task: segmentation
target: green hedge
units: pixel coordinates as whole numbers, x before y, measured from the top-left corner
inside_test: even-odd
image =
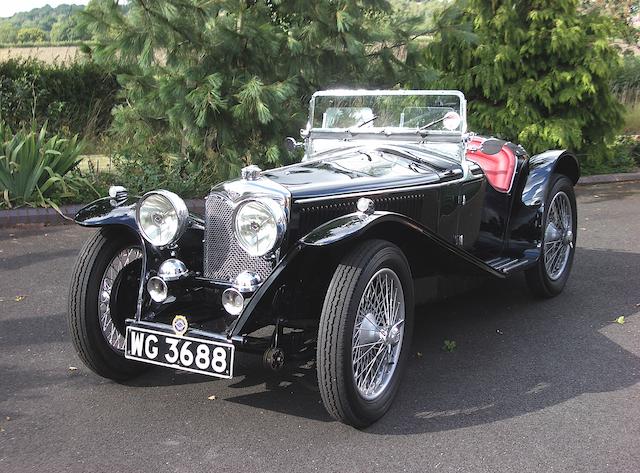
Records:
[[[22,60],[11,59],[0,63],[0,119],[12,128],[16,129],[34,122],[41,124],[48,120],[48,128],[67,135],[97,136],[109,127],[111,120],[111,110],[116,103],[119,87],[115,75],[109,74],[92,62],[80,62],[68,65],[48,64],[34,59]]]

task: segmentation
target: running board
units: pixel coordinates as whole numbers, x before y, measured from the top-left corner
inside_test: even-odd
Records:
[[[536,261],[525,258],[499,257],[484,262],[495,270],[504,274],[508,274],[513,272],[519,269],[523,269]]]

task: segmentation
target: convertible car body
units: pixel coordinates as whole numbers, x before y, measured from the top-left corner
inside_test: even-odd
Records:
[[[385,414],[396,392],[410,344],[416,300],[455,294],[469,281],[507,277],[524,270],[528,284],[537,295],[551,297],[562,291],[571,270],[576,234],[576,208],[573,187],[579,176],[578,161],[569,151],[553,150],[530,157],[521,146],[467,132],[465,97],[458,91],[323,91],[313,95],[303,144],[288,138],[291,148],[304,147],[304,157],[300,163],[265,171],[249,165],[238,179],[215,185],[205,199],[204,216],[190,214],[181,198],[165,190],[151,191],[140,198],[129,196],[125,188],[113,187],[109,195],[80,210],[75,219],[78,224],[99,229],[80,252],[71,284],[68,317],[76,349],[85,363],[99,375],[118,380],[134,376],[151,363],[218,377],[232,377],[235,349],[260,353],[267,367],[278,370],[286,360],[308,357],[316,359],[320,392],[326,408],[337,419],[361,428]]]

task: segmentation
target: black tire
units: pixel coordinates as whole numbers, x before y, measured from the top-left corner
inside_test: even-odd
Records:
[[[357,247],[342,260],[335,271],[326,295],[320,319],[317,352],[317,368],[319,388],[324,405],[331,416],[340,421],[358,428],[366,427],[382,417],[389,408],[397,391],[410,348],[413,325],[414,298],[412,277],[406,257],[398,247],[386,241],[378,240],[369,240]],[[404,334],[397,365],[384,391],[375,400],[367,400],[359,393],[354,380],[352,360],[352,340],[357,311],[360,300],[370,279],[382,268],[388,268],[395,272],[399,279],[404,293],[405,317]]]
[[[69,293],[67,319],[71,336],[76,352],[85,365],[100,376],[119,381],[127,380],[148,369],[144,364],[128,360],[124,356],[124,352],[119,352],[109,345],[101,329],[98,312],[98,295],[103,276],[112,259],[123,249],[141,244],[129,231],[117,228],[102,228],[89,238],[80,250],[72,275]],[[122,335],[122,323],[115,324]]]
[[[544,205],[544,213],[542,229],[541,256],[537,264],[525,272],[525,275],[528,287],[535,296],[543,298],[551,298],[561,293],[565,286],[570,274],[574,256],[577,231],[577,209],[574,188],[570,179],[563,175],[553,175],[550,185],[550,189],[546,197]],[[569,251],[568,259],[564,268],[560,276],[555,279],[551,278],[545,264],[545,235],[549,217],[550,204],[558,193],[564,193],[568,197],[572,214],[572,241]]]

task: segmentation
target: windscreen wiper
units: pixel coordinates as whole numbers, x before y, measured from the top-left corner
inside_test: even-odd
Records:
[[[373,117],[362,122],[356,125],[355,128],[360,128],[365,125],[371,123],[377,119],[378,117],[379,116],[375,115]]]
[[[446,113],[444,116],[425,125],[419,128],[418,128],[417,132],[420,133],[437,124],[443,122],[446,117]]]

